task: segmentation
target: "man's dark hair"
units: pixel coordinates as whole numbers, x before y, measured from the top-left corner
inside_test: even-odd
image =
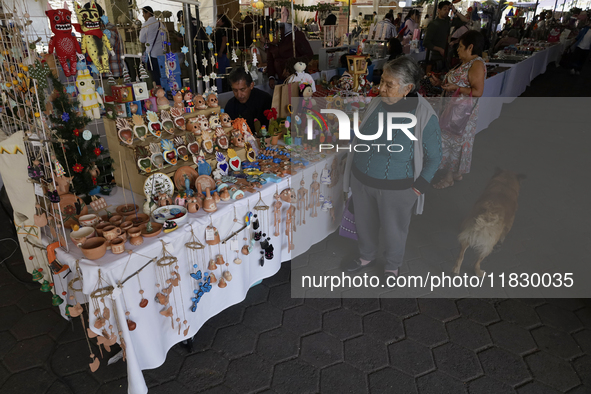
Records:
[[[472,55],[482,56],[482,54],[485,42],[483,35],[479,31],[472,30],[465,33],[459,39],[466,49],[469,45],[473,45]]]
[[[451,2],[446,0],[445,1],[439,2],[438,4],[438,8],[440,11],[443,7],[447,6],[451,6]]]
[[[154,11],[153,11],[152,7],[148,6],[146,6],[142,8],[142,10],[152,15],[152,16],[154,15]]]
[[[228,76],[228,81],[230,85],[231,85],[242,80],[244,80],[245,81],[247,85],[251,85],[253,81],[251,74],[247,72],[246,71],[244,67],[239,67],[233,69]]]
[[[395,37],[391,37],[389,41],[388,46],[388,50],[390,55],[397,57],[403,53],[403,49],[402,45],[399,40]]]

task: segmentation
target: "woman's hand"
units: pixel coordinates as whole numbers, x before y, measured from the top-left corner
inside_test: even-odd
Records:
[[[442,82],[437,76],[431,74],[430,79],[433,86],[441,86]]]
[[[454,92],[459,89],[459,86],[454,84],[446,84],[440,87],[444,90],[448,92]]]

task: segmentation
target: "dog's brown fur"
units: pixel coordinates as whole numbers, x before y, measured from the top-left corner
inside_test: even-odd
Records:
[[[471,211],[462,224],[458,239],[461,245],[461,250],[455,266],[452,272],[459,274],[466,249],[471,246],[476,250],[479,256],[475,266],[475,273],[479,276],[484,275],[480,268],[481,261],[492,252],[495,245],[502,243],[513,224],[518,206],[517,202],[520,189],[520,183],[526,176],[497,168],[495,173],[487,185],[483,193],[473,207]]]

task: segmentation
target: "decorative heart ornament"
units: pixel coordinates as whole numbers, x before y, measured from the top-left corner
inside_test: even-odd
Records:
[[[161,124],[156,113],[152,111],[147,111],[148,127],[149,130],[155,137],[160,138],[161,136],[162,125]]]
[[[163,151],[162,155],[165,161],[170,164],[172,165],[176,165],[177,163],[177,153],[172,142],[172,141],[164,139],[161,142],[162,149]]]

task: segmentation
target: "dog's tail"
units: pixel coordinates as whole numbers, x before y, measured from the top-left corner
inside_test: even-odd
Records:
[[[500,238],[503,230],[502,217],[489,207],[483,206],[476,214],[470,217],[463,223],[462,230],[458,237],[460,244],[468,244],[472,247],[477,250],[479,254],[485,256],[489,254]]]

